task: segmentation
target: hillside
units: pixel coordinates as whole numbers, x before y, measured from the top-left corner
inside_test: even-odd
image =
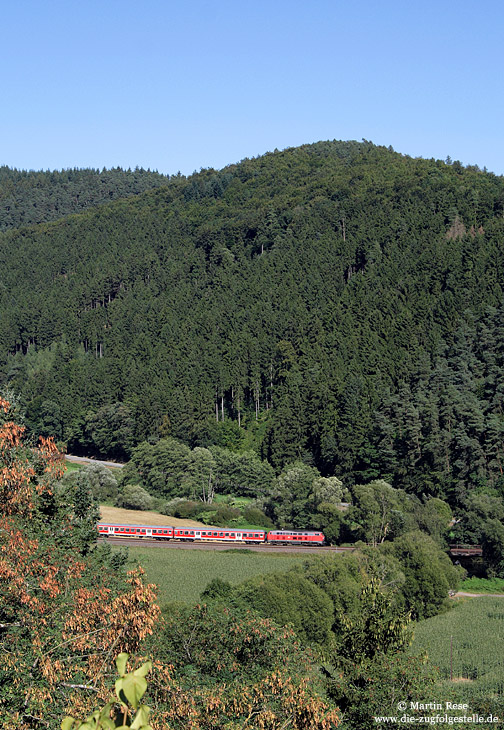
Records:
[[[76,452],[123,458],[141,440],[169,434],[189,444],[256,448],[277,469],[297,457],[314,464],[324,473],[364,480],[383,475],[417,493],[451,494],[461,482],[496,486],[502,472],[499,445],[503,427],[500,366],[504,351],[501,305],[504,263],[504,180],[479,170],[433,160],[412,159],[366,142],[325,142],[265,155],[218,171],[205,170],[188,178],[171,178],[163,187],[53,221],[0,234],[0,376],[21,398],[32,430],[58,434]]]
[[[92,169],[74,169],[46,172],[25,171],[0,166],[0,230],[52,221],[117,199],[137,194],[166,184],[168,178],[155,172],[138,169],[125,171],[119,168],[98,170]]]

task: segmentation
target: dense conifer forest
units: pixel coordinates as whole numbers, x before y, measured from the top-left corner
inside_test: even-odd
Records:
[[[23,171],[2,166],[0,170],[0,230],[29,225],[50,221],[120,198],[138,194],[146,190],[166,184],[167,177],[154,172],[144,170],[139,168],[127,171],[117,168],[109,170],[76,169],[48,172]]]
[[[470,488],[502,489],[502,367],[504,340],[502,299],[504,183],[501,177],[456,162],[414,159],[369,143],[333,141],[278,151],[222,169],[168,178],[142,171],[69,171],[61,173],[23,173],[2,168],[0,179],[1,223],[6,230],[0,234],[0,377],[11,393],[18,394],[29,430],[55,436],[74,452],[127,460],[136,444],[170,436],[192,448],[212,446],[254,451],[278,472],[298,459],[323,474],[362,483],[381,477],[410,492],[445,498],[456,505]]]

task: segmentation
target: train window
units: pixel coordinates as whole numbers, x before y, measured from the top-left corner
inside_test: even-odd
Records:
[[[220,537],[224,537],[224,533],[222,532],[220,533],[219,534]]]
[[[235,533],[231,533],[230,532],[229,537],[234,538],[235,538]]]
[[[190,535],[194,535],[194,531],[190,531]]]
[[[142,529],[141,532],[141,534],[145,534],[146,530],[145,532],[145,529]]]

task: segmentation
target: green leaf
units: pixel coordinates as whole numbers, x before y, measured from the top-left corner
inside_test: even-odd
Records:
[[[62,721],[61,726],[61,730],[71,730],[75,722],[75,721],[74,717],[66,716]]]
[[[127,704],[127,701],[124,695],[122,697],[122,687],[124,679],[124,678],[121,677],[120,679],[116,680],[115,685],[115,689],[116,695],[121,703],[126,704]]]
[[[119,675],[123,676],[126,672],[126,665],[129,657],[129,653],[123,652],[117,656],[116,661],[116,667]]]
[[[113,703],[107,703],[103,708],[99,714],[99,719],[101,724],[100,726],[105,730],[115,730],[116,726],[115,722],[111,719],[110,715],[110,711]]]
[[[150,710],[146,705],[140,705],[136,714],[134,720],[131,725],[132,730],[140,730],[146,726],[147,726],[149,722]]]
[[[144,677],[148,674],[152,667],[152,663],[148,660],[147,662],[133,672],[134,676],[137,676]]]
[[[99,727],[103,728],[103,730],[116,730],[116,725],[114,721],[109,717],[110,718],[103,718],[100,720],[100,724],[101,723]]]
[[[139,703],[147,688],[147,682],[143,677],[132,674],[129,674],[121,679],[116,681],[115,685],[116,689],[116,693],[121,702],[124,702],[124,698],[120,695],[123,695],[132,707],[137,708]]]

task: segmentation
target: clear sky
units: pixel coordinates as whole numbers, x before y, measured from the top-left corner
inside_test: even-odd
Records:
[[[149,167],[165,173],[190,173],[203,167],[219,167],[272,150],[328,139],[367,139],[412,156],[459,159],[463,164],[475,164],[504,175],[503,117],[504,107],[504,3],[500,0],[310,0],[134,0],[2,0],[1,7],[0,164],[29,169],[58,169],[70,167]]]

